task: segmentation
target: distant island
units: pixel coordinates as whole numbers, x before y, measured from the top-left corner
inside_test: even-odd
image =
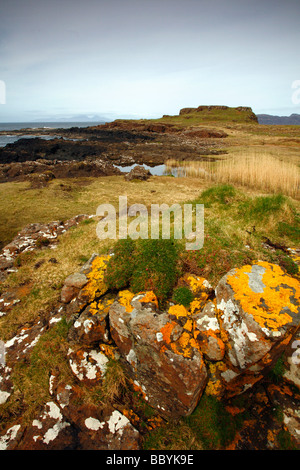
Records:
[[[256,114],[259,124],[272,125],[300,125],[300,114],[296,114],[294,113],[289,116],[280,116],[264,114]]]

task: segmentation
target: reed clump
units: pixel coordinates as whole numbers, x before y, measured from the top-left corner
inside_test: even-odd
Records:
[[[299,200],[300,194],[300,174],[299,167],[293,163],[284,160],[269,154],[253,153],[244,153],[216,161],[199,162],[195,161],[185,161],[181,162],[174,160],[168,160],[166,163],[167,168],[173,169],[179,167],[186,176],[197,176],[218,183],[227,183],[240,185],[255,189],[262,190],[269,193],[281,193]]]

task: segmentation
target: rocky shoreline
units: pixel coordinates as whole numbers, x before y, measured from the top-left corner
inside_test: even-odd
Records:
[[[217,155],[226,153],[224,142],[227,134],[223,132],[205,128],[191,127],[183,129],[171,124],[139,124],[128,121],[115,121],[111,123],[92,127],[61,129],[28,129],[9,132],[15,135],[40,135],[29,139],[23,138],[0,149],[0,182],[27,180],[32,177],[46,182],[53,178],[109,176],[122,173],[115,165],[126,166],[134,164],[145,164],[153,167],[164,164],[170,158],[180,160],[198,160],[217,159]],[[54,137],[49,140],[42,139],[45,135]]]

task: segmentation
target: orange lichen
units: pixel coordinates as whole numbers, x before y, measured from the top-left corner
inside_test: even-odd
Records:
[[[207,365],[209,372],[209,379],[206,386],[205,391],[206,395],[212,395],[218,398],[219,396],[220,398],[224,391],[224,385],[220,377],[221,372],[226,371],[226,365],[222,362],[213,363],[209,362]]]
[[[103,343],[99,345],[100,350],[105,354],[105,356],[109,358],[110,359],[115,359],[116,357],[116,348],[108,344],[105,344]]]
[[[233,416],[237,416],[236,415],[245,411],[245,408],[240,408],[236,406],[229,406],[229,405],[225,407],[228,412]]]
[[[174,328],[177,324],[175,321],[171,321],[173,322],[169,322],[160,329],[160,331],[163,335],[163,341],[168,344],[172,343],[171,342],[171,334]]]
[[[133,307],[131,304],[131,300],[133,299],[134,295],[133,293],[128,290],[124,290],[119,292],[119,303],[126,308],[126,312],[130,313],[133,309]]]
[[[229,276],[227,280],[234,292],[235,299],[239,301],[244,311],[252,315],[256,322],[262,327],[277,331],[281,327],[291,322],[293,318],[283,310],[284,306],[294,313],[298,313],[296,305],[291,302],[291,297],[294,296],[296,303],[300,301],[300,286],[299,281],[285,274],[279,266],[260,261],[255,264],[266,268],[261,278],[261,282],[264,287],[262,292],[254,292],[249,285],[249,278],[248,274],[251,273],[252,266],[248,265],[236,270],[235,274]],[[264,305],[262,305],[262,298],[263,296]]]
[[[153,303],[158,309],[158,301],[156,296],[153,291],[149,291],[147,292],[146,292],[143,298],[139,299],[140,302],[145,303]]]

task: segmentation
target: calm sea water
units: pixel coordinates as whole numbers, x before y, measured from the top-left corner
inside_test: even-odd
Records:
[[[0,135],[0,147],[3,147],[8,144],[16,141],[21,138],[33,138],[37,136],[31,135],[26,135],[26,129],[34,129],[49,128],[53,129],[77,127],[87,127],[96,125],[104,123],[102,122],[45,122],[22,122],[18,123],[0,123],[0,131],[7,131],[7,134]],[[20,130],[24,128],[24,134],[16,136],[10,134],[10,131]],[[54,136],[39,136],[47,140],[54,138]]]

